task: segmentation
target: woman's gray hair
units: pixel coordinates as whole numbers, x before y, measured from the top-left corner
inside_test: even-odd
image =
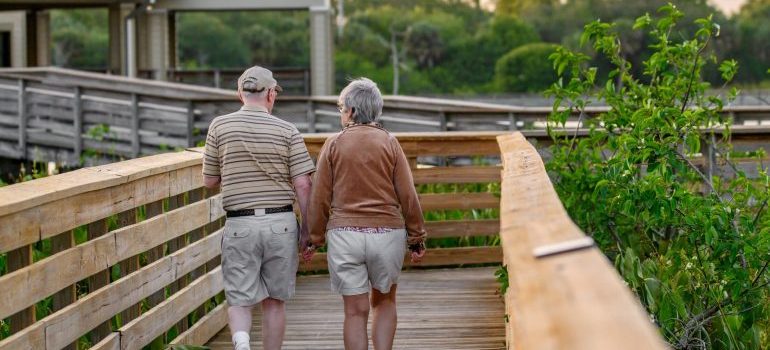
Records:
[[[353,110],[353,122],[359,124],[365,124],[377,121],[382,112],[384,102],[380,91],[375,82],[367,78],[359,78],[351,81],[340,93],[339,101],[346,110]]]

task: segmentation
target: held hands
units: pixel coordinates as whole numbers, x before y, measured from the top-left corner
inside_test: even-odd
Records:
[[[311,262],[314,255],[316,247],[310,243],[309,234],[305,231],[301,232],[299,245],[299,249],[301,256],[302,260],[306,263]]]
[[[425,255],[427,249],[426,248],[424,242],[422,242],[418,244],[409,245],[409,249],[411,252],[410,256],[411,258],[411,262],[415,264],[417,264],[421,263],[423,258]]]

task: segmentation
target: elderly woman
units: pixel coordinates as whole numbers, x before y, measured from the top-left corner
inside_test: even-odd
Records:
[[[343,130],[325,141],[319,156],[309,208],[309,225],[311,245],[305,252],[305,259],[311,258],[314,249],[328,242],[328,262],[332,289],[343,296],[345,317],[344,326],[344,343],[347,350],[368,349],[367,324],[370,307],[370,290],[373,313],[372,337],[375,350],[392,349],[397,322],[396,301],[396,289],[407,246],[411,251],[411,262],[419,263],[426,252],[424,242],[426,235],[421,208],[414,186],[408,161],[397,139],[376,123],[383,109],[383,100],[377,85],[369,79],[363,78],[352,81],[341,93],[338,102]]]

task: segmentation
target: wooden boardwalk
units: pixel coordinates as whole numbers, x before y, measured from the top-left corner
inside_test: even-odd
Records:
[[[471,349],[476,350],[505,349],[504,301],[496,292],[499,285],[495,280],[494,273],[495,268],[462,268],[456,269],[414,270],[402,272],[397,297],[399,322],[393,349],[436,349],[447,350]],[[343,349],[343,309],[341,297],[330,292],[328,275],[298,277],[296,297],[287,304],[287,329],[283,349],[289,350],[296,349]],[[207,344],[213,349],[232,349],[229,330],[226,326]],[[252,333],[252,350],[261,349],[260,312],[255,312]]]

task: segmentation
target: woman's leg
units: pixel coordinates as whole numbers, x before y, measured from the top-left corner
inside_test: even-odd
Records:
[[[369,293],[347,296],[343,296],[345,317],[344,322],[344,342],[346,350],[368,350],[368,345],[367,324],[370,306],[369,305]]]
[[[372,337],[375,350],[388,350],[392,349],[397,323],[396,294],[397,285],[393,284],[390,289],[389,293],[382,293],[376,289],[372,290],[371,304],[374,312],[373,318],[372,331],[373,335]]]

